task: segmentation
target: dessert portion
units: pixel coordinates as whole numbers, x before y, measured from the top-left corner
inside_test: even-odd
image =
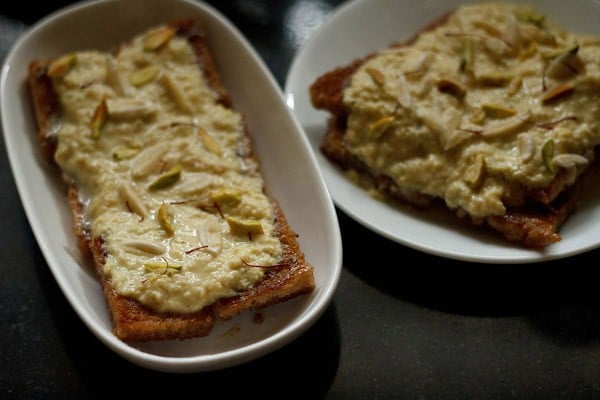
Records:
[[[93,50],[81,50],[48,60],[35,60],[30,63],[29,86],[39,128],[39,141],[44,154],[63,176],[68,188],[68,203],[73,213],[74,229],[81,251],[92,257],[112,319],[115,335],[125,341],[141,341],[183,339],[209,335],[217,319],[228,319],[246,310],[263,308],[314,291],[313,267],[308,264],[277,200],[268,195],[242,114],[236,112],[221,80],[203,32],[193,20],[178,20],[151,28],[123,43],[112,53]]]
[[[329,127],[320,148],[330,161],[352,174],[369,177],[376,192],[426,208],[437,203],[478,225],[485,225],[501,233],[505,238],[530,248],[543,248],[560,240],[559,229],[575,208],[579,183],[594,161],[600,138],[600,38],[567,31],[531,7],[509,3],[478,3],[461,6],[426,27],[407,43],[395,44],[327,72],[317,78],[309,88],[312,106],[330,113]]]

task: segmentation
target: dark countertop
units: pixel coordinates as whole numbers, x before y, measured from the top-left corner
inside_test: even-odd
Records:
[[[35,240],[18,197],[4,145],[0,139],[0,182],[2,187],[0,253],[5,258],[0,267],[0,399],[111,398],[120,393],[141,398],[202,398],[215,395],[229,398],[458,399],[600,399],[600,311],[595,273],[598,250],[563,260],[540,264],[512,265],[470,264],[423,254],[377,236],[338,211],[344,246],[344,267],[334,300],[319,320],[307,332],[289,345],[248,364],[215,372],[192,374],[171,374],[155,372],[133,365],[106,348],[82,323],[58,287]],[[282,87],[293,56],[310,30],[318,25],[341,1],[330,0],[262,1],[214,1],[208,2],[228,17],[255,47]],[[11,11],[5,2],[0,7],[0,57],[1,61],[19,35],[45,14],[71,2],[50,0],[21,11]],[[283,24],[288,10],[302,6],[313,15],[301,31],[291,31]]]

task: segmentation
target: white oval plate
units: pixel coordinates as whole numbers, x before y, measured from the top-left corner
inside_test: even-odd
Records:
[[[542,251],[524,249],[504,241],[495,234],[460,223],[452,217],[415,211],[408,207],[393,207],[376,200],[352,183],[320,153],[319,144],[326,130],[328,114],[311,106],[308,89],[317,77],[338,66],[342,66],[369,53],[382,49],[390,44],[410,37],[428,23],[466,1],[452,0],[443,1],[435,0],[353,0],[338,8],[309,38],[295,57],[288,74],[284,90],[288,106],[292,108],[304,129],[323,172],[331,194],[337,206],[362,225],[387,238],[421,251],[458,260],[488,263],[529,263],[561,258],[587,251],[600,246],[600,216],[599,189],[589,188],[596,193],[586,193],[579,210],[571,217],[561,230],[562,241]],[[528,2],[565,27],[587,33],[600,34],[599,18],[600,2],[592,0],[582,0],[575,3],[561,0],[538,0]]]
[[[4,136],[11,166],[23,206],[34,234],[54,276],[71,305],[91,331],[112,350],[134,363],[152,369],[169,372],[193,372],[219,369],[249,361],[281,347],[299,336],[317,320],[332,299],[341,271],[341,238],[335,210],[317,163],[295,117],[285,104],[283,96],[273,77],[248,42],[228,20],[211,7],[198,2],[182,0],[111,0],[78,3],[50,15],[31,27],[16,43],[8,55],[2,68],[0,101]],[[76,49],[90,48],[107,50],[154,24],[181,17],[191,17],[201,22],[207,30],[207,36],[226,86],[230,91],[236,109],[245,114],[265,178],[268,191],[278,199],[299,239],[307,259],[315,268],[316,290],[312,294],[265,310],[263,323],[252,322],[252,313],[247,313],[225,323],[218,323],[210,337],[189,340],[129,345],[117,339],[111,332],[111,325],[99,284],[78,253],[75,239],[71,232],[71,217],[66,201],[64,188],[55,171],[41,158],[36,137],[36,126],[26,86],[27,66],[32,59],[53,56]]]

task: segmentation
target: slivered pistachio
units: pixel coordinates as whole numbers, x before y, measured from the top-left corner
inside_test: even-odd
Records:
[[[465,181],[471,188],[476,189],[480,187],[485,179],[486,173],[486,164],[485,159],[482,155],[478,155],[473,162],[469,165],[464,174],[463,177]]]
[[[215,154],[220,155],[222,154],[222,149],[218,142],[202,127],[198,127],[197,130],[198,135],[204,147],[209,151]]]
[[[574,168],[579,165],[588,165],[589,160],[585,157],[579,154],[567,153],[557,155],[552,158],[553,163],[557,166],[569,169]]]
[[[55,78],[64,76],[77,62],[77,57],[75,53],[71,53],[60,57],[49,64],[47,70],[47,75],[50,77]]]
[[[100,135],[105,125],[108,118],[108,111],[107,104],[106,100],[102,100],[100,104],[96,108],[93,114],[90,126],[92,138],[97,139]]]
[[[114,160],[119,161],[126,160],[132,158],[139,153],[140,150],[136,148],[130,147],[118,147],[113,151],[112,155]]]
[[[146,272],[154,272],[171,273],[178,272],[182,270],[182,265],[169,264],[166,260],[162,262],[151,261],[144,263],[144,267]]]
[[[480,73],[476,76],[476,80],[481,84],[487,86],[503,86],[510,82],[514,75],[498,71],[487,71],[489,72]]]
[[[547,60],[553,59],[561,56],[568,55],[574,55],[578,53],[579,49],[579,44],[576,44],[569,47],[550,51],[543,54],[543,57]]]
[[[167,203],[163,203],[159,208],[157,214],[157,219],[160,225],[170,237],[173,235],[175,230],[174,226],[172,222],[172,217],[170,211],[170,205]]]
[[[466,94],[466,90],[459,84],[449,79],[440,79],[436,85],[438,90],[443,93],[449,94],[460,100],[464,98]]]
[[[560,84],[545,92],[542,98],[542,102],[544,105],[562,98],[571,93],[575,90],[575,86],[571,83],[563,83],[565,84]]]
[[[556,166],[553,161],[554,151],[554,140],[549,140],[542,146],[542,160],[547,170],[553,174],[556,170]]]
[[[184,112],[189,114],[193,114],[193,107],[189,102],[183,90],[171,75],[171,74],[163,72],[160,77],[160,81],[173,99],[179,108]]]
[[[376,140],[380,138],[383,134],[393,123],[395,119],[393,115],[391,116],[386,116],[379,119],[369,125],[368,135],[372,140]]]
[[[368,67],[367,66],[366,71],[377,85],[381,86],[384,85],[385,81],[385,76],[377,69],[372,67]]]
[[[516,115],[517,111],[501,104],[491,103],[486,103],[481,106],[486,116],[493,118],[504,118]]]
[[[165,188],[172,185],[179,180],[181,175],[182,169],[181,165],[177,165],[162,174],[151,183],[148,188],[150,190],[157,190]]]
[[[148,212],[141,197],[130,183],[125,181],[120,184],[119,189],[119,193],[121,197],[126,203],[129,209],[142,217],[146,217],[148,214]]]
[[[215,202],[222,205],[226,204],[229,205],[234,206],[240,203],[242,199],[242,193],[238,189],[234,188],[221,188],[211,192],[209,196],[212,202]]]
[[[545,16],[536,12],[532,10],[519,10],[515,12],[515,16],[518,21],[532,24],[540,28],[544,26],[545,20]]]
[[[129,250],[133,250],[155,255],[161,255],[165,253],[167,249],[163,244],[154,241],[142,239],[133,239],[135,240],[130,240],[123,243],[123,247]]]
[[[256,220],[243,219],[236,217],[232,216],[228,216],[224,219],[226,219],[232,233],[237,234],[263,234],[263,228],[261,222]]]
[[[156,50],[166,43],[174,37],[176,32],[170,27],[164,26],[148,33],[144,39],[144,51],[152,51]]]
[[[474,49],[474,45],[472,40],[467,38],[463,41],[462,46],[461,56],[460,69],[465,72],[472,73],[473,71]]]
[[[135,86],[139,87],[155,79],[158,74],[160,70],[159,70],[158,66],[154,65],[150,65],[143,68],[137,70],[133,72],[130,76],[130,83]]]

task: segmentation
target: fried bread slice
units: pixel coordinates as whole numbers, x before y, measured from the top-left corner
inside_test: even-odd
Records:
[[[598,124],[593,125],[593,140],[574,151],[567,138],[573,130],[581,129],[581,111],[558,104],[573,98],[557,98],[543,104],[540,110],[520,115],[513,105],[540,101],[553,85],[568,87],[572,81],[584,82],[581,65],[598,62],[598,51],[594,40],[578,36],[579,46],[568,57],[581,70],[552,74],[545,72],[536,77],[507,77],[506,82],[483,82],[482,73],[474,70],[474,59],[482,64],[499,55],[516,58],[518,64],[531,57],[560,53],[564,44],[551,37],[525,39],[525,33],[540,35],[556,28],[546,23],[542,16],[529,8],[500,8],[491,13],[491,7],[505,7],[497,4],[464,7],[459,16],[449,13],[436,20],[408,41],[359,58],[319,75],[308,88],[313,107],[330,113],[327,130],[321,143],[321,151],[330,161],[344,170],[352,170],[369,178],[373,187],[393,199],[412,204],[422,209],[441,202],[445,208],[477,225],[484,225],[500,233],[508,240],[530,248],[542,249],[561,240],[559,229],[575,209],[583,175],[594,161],[598,140]],[[475,198],[485,191],[487,178],[510,182],[501,188],[502,212],[474,212],[469,200],[449,202],[443,189],[431,191],[427,180],[411,181],[393,173],[399,163],[420,162],[430,156],[441,165],[460,151],[475,153],[478,142],[497,143],[497,150],[487,150],[481,155],[482,164],[475,180],[460,185],[467,187],[465,198]],[[487,160],[494,159],[508,147],[517,152],[525,152],[517,138],[520,134],[531,141],[533,134],[539,146],[530,152],[523,164],[538,163],[538,169],[529,173],[548,175],[542,183],[485,168]],[[538,136],[547,135],[546,143],[561,143],[563,153],[574,152],[577,163],[559,166],[550,160],[557,154],[544,154]],[[503,32],[501,22],[494,26],[487,21],[499,21],[498,13],[511,16],[510,27],[518,31],[521,49],[517,50],[516,39]],[[524,97],[523,80],[529,85],[540,84],[540,91],[520,103],[513,100],[517,97]],[[493,138],[484,136],[493,129],[511,118],[515,125]],[[481,115],[485,105],[494,111],[507,110],[507,115],[491,118]],[[597,84],[587,82],[589,93],[588,106],[598,99]],[[412,150],[411,155],[388,156],[403,145]],[[436,119],[449,109],[457,110],[458,118]],[[549,58],[538,65],[551,70],[555,61]],[[437,102],[443,105],[432,113],[422,109]],[[430,144],[410,142],[427,135]],[[447,162],[444,169],[463,168],[457,163]],[[578,53],[583,43],[591,45],[585,54]],[[421,171],[404,169],[403,174],[418,175]],[[503,68],[513,73],[508,62],[502,59]],[[497,93],[502,90],[515,90],[513,94]],[[448,41],[447,49],[436,45]],[[491,97],[495,104],[482,104]],[[401,142],[402,135],[413,138]],[[476,164],[476,156],[467,163]],[[376,133],[374,127],[384,125]],[[443,175],[441,167],[430,178],[436,173]],[[464,176],[452,179],[465,181]],[[475,12],[483,13],[478,19]]]
[[[245,259],[235,261],[233,266],[227,264],[222,275],[233,269],[259,270],[263,273],[239,277],[252,281],[243,284],[237,283],[223,293],[204,300],[199,296],[200,306],[185,308],[185,300],[177,307],[161,308],[161,300],[146,301],[134,292],[131,296],[115,285],[116,273],[107,268],[107,263],[114,258],[111,231],[95,230],[94,216],[101,218],[102,213],[96,213],[89,185],[82,184],[81,177],[62,167],[64,161],[58,154],[63,137],[59,134],[70,117],[64,88],[59,90],[57,80],[63,80],[63,75],[51,72],[69,59],[57,59],[35,60],[30,63],[28,83],[38,126],[38,138],[42,154],[63,176],[67,189],[66,201],[73,215],[73,232],[81,252],[92,260],[111,316],[114,334],[124,342],[141,341],[181,340],[210,335],[217,320],[227,320],[245,311],[261,309],[312,292],[315,286],[313,267],[307,262],[298,242],[297,233],[292,229],[276,199],[267,195],[262,186],[247,194],[218,187],[208,197],[213,203],[199,201],[198,196],[208,196],[202,188],[187,197],[182,192],[165,202],[173,214],[150,210],[149,193],[141,193],[142,202],[131,198],[120,204],[108,204],[109,209],[119,207],[141,224],[154,223],[159,229],[158,241],[138,239],[129,242],[138,258],[140,252],[146,256],[167,243],[171,250],[153,258],[134,274],[147,274],[140,284],[162,280],[167,287],[169,277],[181,277],[186,265],[174,265],[171,257],[177,241],[196,240],[198,245],[180,254],[184,261],[188,258],[216,260],[227,246],[243,248],[244,243],[260,242],[268,233],[276,243],[275,247],[264,247],[275,254],[257,257],[254,263],[252,253],[240,253]],[[212,140],[206,138],[206,130],[197,126],[197,119],[182,123],[181,108],[189,115],[190,90],[170,80],[161,82],[158,90],[170,92],[156,97],[176,104],[164,106],[172,111],[171,120],[153,126],[152,130],[173,129],[182,137],[189,128],[198,129],[198,137],[204,147],[218,156],[225,157],[226,145],[233,146],[234,164],[242,167],[241,181],[253,178],[255,184],[261,185],[259,163],[253,151],[251,137],[240,115],[240,124],[231,129],[238,135],[228,142],[218,141],[219,125],[228,123],[216,117]],[[205,34],[194,21],[182,18],[148,31],[166,35],[156,47],[165,47],[173,34],[191,46],[194,64],[207,87],[205,92],[210,106],[190,106],[192,114],[208,109],[227,116],[234,112],[229,94],[223,84],[207,43]],[[138,94],[128,81],[114,82],[115,76],[109,73],[110,67],[103,64],[92,68],[106,68],[107,72],[75,89],[81,92],[96,84],[111,98],[120,98],[116,92],[130,91],[130,98]],[[140,132],[146,132],[147,125],[159,120],[153,110],[150,116],[147,109],[133,108],[113,109],[114,115],[128,119],[127,128],[138,127]],[[260,196],[264,209],[252,210],[252,203],[246,206],[248,214],[265,212],[267,220],[262,219],[261,225],[255,220],[239,219],[235,212],[237,205],[244,203],[246,196]],[[209,176],[211,185],[220,181],[219,174],[202,163],[214,156],[205,152],[197,159],[183,159],[185,172],[192,176],[196,171],[186,171],[184,165],[191,165],[202,173],[201,179]],[[190,215],[208,214],[199,224],[210,224],[212,230],[196,227],[186,238],[176,230],[188,228],[188,214],[176,214],[172,208],[180,205],[189,209]],[[175,54],[169,62],[174,63],[187,52],[181,42],[172,43],[171,49],[150,51],[169,51]],[[170,162],[163,151],[160,169],[154,183],[159,182],[161,191],[164,187],[164,170]],[[143,52],[134,56],[136,70],[152,71]],[[154,84],[161,76],[149,78],[137,74],[135,82],[142,86]],[[128,49],[131,43],[125,41],[115,52],[115,58]],[[128,163],[129,156],[118,156],[113,152],[117,164]],[[175,286],[165,291],[174,296],[182,295]],[[90,135],[89,130],[78,125],[78,135]],[[139,189],[145,177],[137,177],[132,184]],[[166,263],[158,272],[154,271],[156,260]],[[236,174],[237,168],[230,171],[221,165],[224,174]],[[177,225],[175,218],[186,219],[185,224]],[[90,118],[93,127],[98,107]],[[183,64],[190,64],[188,58],[183,58]],[[213,102],[223,107],[212,107]],[[259,260],[269,260],[265,265]],[[204,235],[204,241],[196,235]]]

